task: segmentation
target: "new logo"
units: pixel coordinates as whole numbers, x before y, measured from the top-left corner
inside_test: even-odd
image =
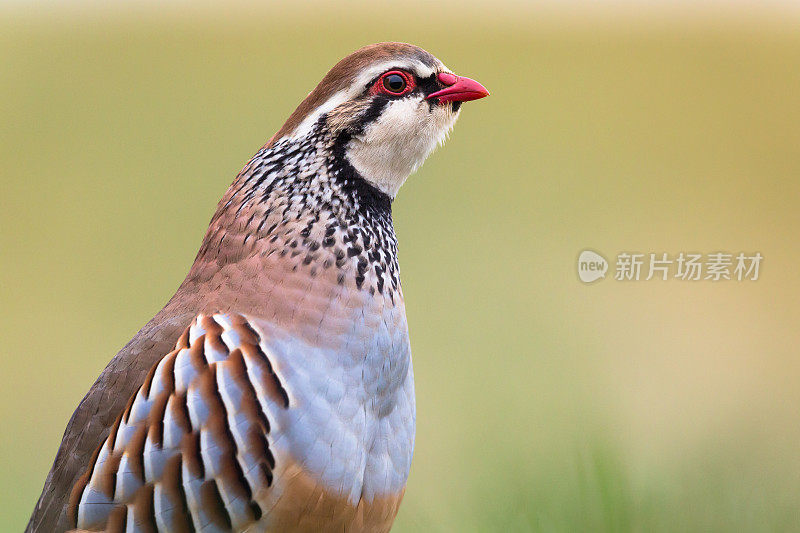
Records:
[[[585,283],[590,283],[605,277],[608,267],[608,262],[604,257],[597,253],[590,250],[585,250],[580,253],[578,260],[578,275],[581,281]]]

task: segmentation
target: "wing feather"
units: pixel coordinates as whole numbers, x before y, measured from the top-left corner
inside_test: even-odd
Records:
[[[70,527],[87,530],[131,529],[145,531],[221,531],[240,530],[261,519],[263,512],[256,496],[271,486],[276,461],[269,447],[270,429],[268,410],[288,408],[288,394],[260,345],[260,338],[244,317],[236,314],[221,314],[213,316],[198,315],[180,336],[173,350],[154,363],[90,461],[86,463],[84,473],[74,485],[69,506]]]

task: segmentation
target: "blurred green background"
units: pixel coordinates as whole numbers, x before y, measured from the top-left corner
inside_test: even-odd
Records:
[[[394,206],[417,383],[418,427],[415,461],[395,531],[800,531],[800,279],[800,214],[800,16],[779,8],[646,9],[531,6],[524,3],[401,5],[297,3],[293,7],[102,4],[50,7],[24,2],[0,9],[0,278],[2,383],[0,393],[0,531],[20,531],[32,510],[70,414],[108,360],[164,304],[187,272],[217,201],[238,171],[339,58],[367,43],[389,40],[413,41],[437,55],[454,71],[481,80],[493,96],[467,105],[449,143],[409,180]],[[757,282],[602,281],[586,286],[576,278],[576,255],[589,247],[613,260],[618,252],[761,252],[765,259]]]

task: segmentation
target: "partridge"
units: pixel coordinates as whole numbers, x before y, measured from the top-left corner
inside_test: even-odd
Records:
[[[416,418],[411,353],[390,207],[400,187],[452,130],[463,102],[489,95],[480,83],[451,73],[434,55],[408,43],[381,43],[365,47],[339,61],[240,172],[219,203],[191,269],[171,300],[109,363],[74,412],[26,531],[326,531],[388,531],[405,491],[413,452]]]

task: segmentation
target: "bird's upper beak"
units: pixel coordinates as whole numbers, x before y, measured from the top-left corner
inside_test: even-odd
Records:
[[[428,95],[426,99],[438,98],[439,103],[471,101],[488,96],[490,93],[483,85],[476,81],[469,78],[454,75],[454,74],[443,72],[438,75],[438,80],[447,87]]]

